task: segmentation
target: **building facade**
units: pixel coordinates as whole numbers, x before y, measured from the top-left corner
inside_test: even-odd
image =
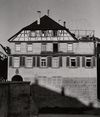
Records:
[[[37,78],[38,80],[40,85],[44,86],[56,91],[61,92],[61,88],[64,87],[65,91],[65,94],[74,97],[76,97],[84,103],[88,105],[89,103],[93,103],[94,106],[98,106],[97,93],[97,81],[96,54],[95,50],[96,46],[93,36],[94,35],[90,36],[79,38],[65,27],[65,25],[63,26],[51,19],[49,16],[45,15],[39,19],[28,26],[25,27],[8,40],[10,44],[11,52],[11,54],[9,54],[8,71],[8,80],[11,80],[12,76],[14,76],[17,68],[19,70],[19,74],[24,78],[24,81],[31,81],[32,84]]]

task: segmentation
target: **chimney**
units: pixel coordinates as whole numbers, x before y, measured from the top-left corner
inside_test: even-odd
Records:
[[[64,20],[63,25],[65,28],[66,26],[66,22]]]
[[[50,14],[50,10],[48,8],[47,13],[48,18]]]
[[[41,11],[37,11],[38,16],[37,19],[37,24],[40,25],[40,23]]]

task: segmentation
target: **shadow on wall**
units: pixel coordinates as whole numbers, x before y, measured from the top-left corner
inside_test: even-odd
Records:
[[[84,105],[84,104],[77,99],[72,97],[66,96],[65,97],[64,90],[63,86],[62,89],[61,94],[56,92],[52,91],[51,90],[38,85],[38,80],[36,80],[36,82],[30,86],[31,94],[31,115],[36,114],[83,114],[96,115],[100,115],[100,108],[94,108],[92,103],[89,104],[89,106]]]
[[[38,83],[37,79],[35,83],[31,85],[31,98],[34,102],[36,107],[36,111],[38,111],[35,113],[66,113],[70,112],[74,113],[78,113],[79,110],[82,114],[83,111],[83,108],[87,108],[87,106],[82,103],[77,99],[72,97],[66,96],[64,94],[64,90],[63,86],[62,89],[61,94],[56,92],[52,91],[51,90],[38,85]],[[33,110],[31,107],[31,111]]]

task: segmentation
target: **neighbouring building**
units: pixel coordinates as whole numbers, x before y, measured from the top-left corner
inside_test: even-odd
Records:
[[[47,87],[60,93],[63,86],[65,90],[65,94],[74,97],[76,97],[81,101],[88,105],[89,103],[93,103],[94,106],[100,106],[98,105],[97,92],[97,76],[96,49],[96,43],[94,39],[93,32],[91,36],[86,33],[89,31],[83,31],[86,35],[83,37],[80,33],[81,31],[77,30],[77,35],[73,34],[70,30],[66,28],[65,23],[65,21],[63,26],[58,23],[52,19],[47,15],[44,15],[44,16],[40,18],[31,24],[23,28],[17,33],[8,40],[10,44],[11,52],[11,54],[9,54],[8,71],[8,80],[11,80],[12,76],[14,76],[16,69],[19,69],[19,73],[23,78],[24,81],[31,81],[32,84],[36,78],[37,79],[38,79],[39,84],[45,87]]]
[[[7,79],[7,75],[8,67],[7,63],[8,61],[7,56],[7,52],[5,50],[5,46],[4,48],[2,44],[0,44],[0,82],[8,80]]]

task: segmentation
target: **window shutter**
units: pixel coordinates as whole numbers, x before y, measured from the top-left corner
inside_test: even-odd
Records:
[[[83,55],[82,60],[82,67],[85,67],[85,57]]]
[[[96,65],[96,63],[95,59],[96,59],[94,55],[92,58],[93,67],[97,66]]]
[[[37,67],[40,67],[40,58],[41,57],[37,56]]]
[[[13,65],[13,59],[11,55],[9,58],[9,67],[12,67]]]
[[[23,67],[23,57],[21,55],[20,60],[20,66]]]
[[[66,60],[66,66],[69,67],[70,63],[69,64],[70,60],[69,62],[69,57],[67,57]]]
[[[35,56],[33,56],[33,67],[35,67],[35,61],[36,63],[35,59]]]
[[[52,58],[53,57],[49,56],[48,55],[47,60],[48,67],[52,67]]]
[[[77,60],[77,67],[80,67],[80,57],[78,55]]]
[[[23,66],[24,68],[25,64],[25,57],[22,57],[23,61],[22,60]]]
[[[62,67],[62,56],[60,56],[59,59],[59,67]]]
[[[25,66],[25,57],[21,56],[20,59],[20,66],[23,67]]]

